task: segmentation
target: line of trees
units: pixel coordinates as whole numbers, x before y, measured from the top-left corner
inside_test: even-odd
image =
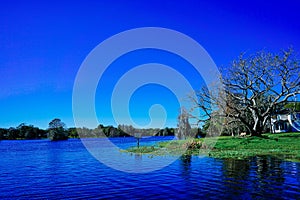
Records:
[[[175,132],[175,128],[169,128],[167,127],[163,129],[150,128],[146,129],[137,129],[130,125],[118,125],[118,127],[108,126],[103,126],[101,123],[97,128],[93,129],[83,128],[77,128],[76,130],[81,138],[90,137],[127,137],[132,136],[136,137],[151,136],[174,136]]]
[[[23,139],[44,139],[48,138],[53,141],[58,140],[65,140],[72,136],[77,137],[79,135],[74,132],[74,128],[71,128],[67,129],[64,124],[60,119],[56,118],[49,123],[49,125],[48,129],[41,129],[32,125],[28,125],[24,123],[22,123],[16,127],[11,127],[7,129],[3,128],[0,128],[0,139],[12,140]]]
[[[66,128],[66,124],[60,120],[62,119],[54,118],[49,124],[48,129],[41,129],[32,125],[28,125],[23,123],[16,127],[4,128],[0,128],[0,140],[34,139],[49,139],[53,141],[62,140],[66,140],[69,138],[74,138],[109,137],[122,137],[135,136],[136,133],[139,133],[141,137],[144,136],[173,136],[175,132],[175,128],[154,129],[155,128],[143,129],[137,129],[129,125],[120,125],[117,127],[109,126],[105,126],[101,124],[95,129],[84,128]]]

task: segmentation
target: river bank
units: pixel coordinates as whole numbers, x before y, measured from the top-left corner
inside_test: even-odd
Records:
[[[201,155],[205,155],[216,158],[229,158],[242,159],[257,156],[273,156],[285,160],[300,162],[300,133],[283,133],[281,134],[265,134],[261,137],[239,137],[221,136],[217,138],[203,138],[197,139],[175,140],[164,142],[160,142],[155,145],[149,146],[143,146],[139,148],[133,146],[125,151],[133,153],[137,153],[159,155],[174,154]]]

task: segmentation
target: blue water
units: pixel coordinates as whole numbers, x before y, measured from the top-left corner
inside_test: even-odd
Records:
[[[189,157],[181,157],[171,164],[161,169],[147,173],[127,173],[113,169],[103,164],[91,155],[80,140],[73,140],[54,142],[43,140],[36,140],[32,141],[0,141],[0,199],[122,199],[240,199],[300,199],[300,163],[286,162],[270,157],[261,157],[244,160],[222,160],[205,157],[201,158],[195,156]],[[135,145],[135,140],[131,138],[114,138],[110,140],[122,148]],[[150,156],[142,156],[130,155],[138,164],[140,160],[160,159],[164,163],[167,157],[148,158]],[[142,139],[142,145],[146,143],[153,143],[154,138]],[[171,138],[158,137],[154,140],[171,139]]]

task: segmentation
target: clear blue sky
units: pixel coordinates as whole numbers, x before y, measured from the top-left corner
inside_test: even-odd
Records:
[[[175,1],[151,0],[147,1],[127,0],[113,1],[13,1],[1,2],[0,15],[0,127],[16,126],[23,122],[44,128],[48,126],[49,121],[56,117],[61,118],[69,127],[73,126],[72,111],[72,89],[76,74],[83,60],[94,47],[107,38],[122,31],[134,28],[152,26],[173,29],[181,32],[193,38],[205,48],[219,67],[226,65],[244,51],[251,53],[263,49],[274,51],[293,46],[296,51],[300,53],[300,11],[300,2],[296,0],[274,1],[196,1]],[[175,126],[178,109],[178,103],[167,89],[154,85],[149,85],[138,90],[132,98],[139,102],[132,115],[138,121],[143,122],[149,114],[143,111],[154,103],[160,103],[166,106],[168,113],[168,126]],[[115,66],[127,66],[141,64],[154,61],[170,65],[190,78],[192,83],[196,88],[199,77],[193,75],[193,70],[188,70],[188,64],[176,57],[163,52],[151,51],[147,52],[138,52],[116,61]],[[108,107],[102,108],[100,95],[96,96],[96,107],[102,111],[96,114],[102,118],[105,125],[113,124]],[[108,83],[115,83],[122,70],[117,67],[108,71],[104,79]],[[108,94],[112,88],[108,86],[107,90]]]

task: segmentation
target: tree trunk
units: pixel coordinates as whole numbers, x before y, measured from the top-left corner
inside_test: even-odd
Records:
[[[252,111],[252,115],[254,120],[254,124],[252,130],[251,128],[251,132],[250,136],[261,136],[263,131],[262,123],[263,121],[259,116],[258,117],[253,109]]]
[[[261,136],[263,132],[263,127],[260,125],[260,121],[258,121],[257,124],[256,123],[251,131],[251,136]]]
[[[260,137],[262,134],[262,132],[256,131],[252,131],[250,136],[256,136]]]

